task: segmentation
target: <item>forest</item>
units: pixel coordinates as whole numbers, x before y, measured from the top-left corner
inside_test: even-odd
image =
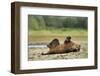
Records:
[[[70,28],[76,28],[87,29],[87,24],[88,18],[86,17],[79,17],[65,16],[43,16],[39,15],[41,16],[37,15],[29,15],[28,18],[28,22],[29,30],[34,30],[49,29],[53,29],[57,28],[57,29],[61,28],[59,29]]]

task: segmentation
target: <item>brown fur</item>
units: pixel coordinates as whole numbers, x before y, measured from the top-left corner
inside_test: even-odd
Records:
[[[50,42],[47,46],[49,49],[50,50],[46,53],[42,53],[43,55],[52,54],[56,54],[61,53],[59,54],[64,53],[73,52],[80,51],[80,45],[75,43],[71,41],[71,37],[70,36],[66,37],[66,38],[63,44],[60,44],[58,39],[55,39]]]

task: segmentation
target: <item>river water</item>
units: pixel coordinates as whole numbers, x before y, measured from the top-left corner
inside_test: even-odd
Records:
[[[47,45],[28,45],[28,48],[47,48]]]

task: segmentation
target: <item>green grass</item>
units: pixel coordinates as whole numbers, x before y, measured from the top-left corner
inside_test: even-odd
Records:
[[[80,36],[86,36],[87,34],[87,30],[83,29],[68,29],[70,28],[66,29],[62,28],[63,29],[50,29],[36,30],[29,30],[29,35],[40,36],[42,35],[43,37],[43,35],[54,36],[52,35],[57,36],[62,36],[60,35],[64,36],[67,35]]]
[[[87,30],[85,29],[76,29],[72,28],[74,29],[66,28],[68,29],[63,28],[59,29],[61,28],[57,29],[49,29],[35,30],[29,30],[28,41],[29,39],[29,44],[32,43],[47,43],[51,41],[52,39],[57,38],[61,41],[63,41],[64,40],[66,36],[70,36],[73,38],[71,39],[78,40],[86,40],[87,36]]]

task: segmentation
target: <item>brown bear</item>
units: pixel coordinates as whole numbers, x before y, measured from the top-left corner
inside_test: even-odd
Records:
[[[75,43],[72,41],[71,40],[71,36],[67,36],[64,42],[65,48],[69,50],[69,53],[71,51],[75,52],[76,51],[80,51],[80,45]]]
[[[42,55],[53,54],[59,54],[64,53],[73,52],[80,51],[80,45],[75,43],[72,41],[71,42],[71,37],[69,36],[67,36],[63,44],[60,44],[59,40],[57,39],[53,39],[47,46],[49,49],[50,50],[46,53],[42,53]]]

